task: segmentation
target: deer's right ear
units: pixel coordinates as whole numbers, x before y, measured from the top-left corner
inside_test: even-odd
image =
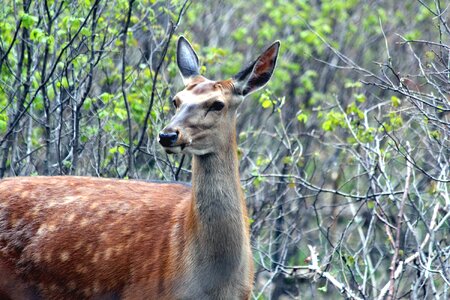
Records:
[[[253,62],[243,69],[237,74],[233,77],[235,86],[235,90],[239,95],[245,96],[263,87],[270,79],[272,75],[275,68],[280,46],[280,42],[277,41],[269,47]]]
[[[200,70],[199,61],[197,55],[193,49],[190,43],[182,36],[178,39],[177,48],[177,64],[183,79],[185,85],[194,77],[200,74]]]

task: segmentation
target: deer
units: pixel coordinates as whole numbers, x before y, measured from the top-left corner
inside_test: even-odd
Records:
[[[267,48],[263,53],[234,76],[226,80],[212,81],[201,75],[198,56],[187,39],[182,36],[177,41],[176,60],[185,87],[172,98],[176,111],[170,122],[158,135],[159,142],[168,154],[182,153],[192,155],[191,185],[175,182],[155,182],[75,176],[49,176],[11,177],[0,180],[0,299],[247,299],[251,297],[254,275],[249,226],[244,194],[240,184],[236,135],[237,111],[245,97],[266,85],[274,73],[280,45],[279,40]]]

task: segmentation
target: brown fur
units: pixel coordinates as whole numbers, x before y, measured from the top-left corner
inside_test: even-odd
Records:
[[[167,287],[177,271],[171,269],[170,244],[168,238],[174,222],[184,217],[190,205],[190,188],[180,184],[160,184],[132,181],[75,177],[32,177],[4,179],[0,183],[0,262],[5,270],[10,265],[9,276],[21,273],[22,285],[28,292],[35,291],[45,299],[78,298],[86,298],[97,295],[126,292],[129,285],[133,283],[145,285],[147,293],[157,295],[161,289],[160,282]],[[182,235],[177,239],[175,247],[179,247],[184,241]],[[4,283],[0,291],[6,288]]]

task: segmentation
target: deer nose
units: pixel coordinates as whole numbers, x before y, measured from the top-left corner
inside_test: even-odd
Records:
[[[167,147],[169,147],[174,146],[174,145],[178,139],[178,130],[174,132],[163,133],[165,132],[163,132],[159,133],[159,142],[162,146]]]

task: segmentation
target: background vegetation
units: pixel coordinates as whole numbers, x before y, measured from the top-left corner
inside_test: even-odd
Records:
[[[254,299],[385,299],[449,299],[450,269],[449,217],[450,213],[450,2],[438,0],[397,1],[379,0],[273,0],[221,1],[157,0],[58,0],[22,1],[2,0],[0,7],[0,176],[72,174],[111,177],[190,181],[189,157],[165,155],[157,143],[155,136],[173,114],[170,99],[182,86],[175,64],[175,40],[182,33],[192,42],[204,67],[202,71],[208,78],[223,79],[231,76],[274,40],[282,40],[281,56],[274,76],[267,88],[246,100],[239,115],[239,146],[241,177],[251,215],[252,242],[257,269]]]

